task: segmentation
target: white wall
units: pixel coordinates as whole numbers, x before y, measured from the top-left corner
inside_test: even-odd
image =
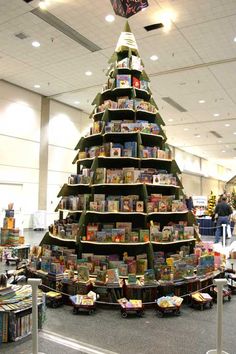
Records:
[[[77,152],[74,149],[83,133],[91,122],[88,117],[88,115],[78,110],[55,101],[51,100],[50,105],[49,141],[48,170],[48,198],[47,205],[49,211],[53,211],[58,204],[59,200],[56,196],[64,183],[67,183],[68,177],[71,173],[76,173],[76,165],[71,164]]]
[[[14,206],[20,210],[23,215],[23,221],[27,228],[33,210],[37,210],[38,198],[37,199],[38,184],[39,141],[41,97],[36,94],[10,84],[0,81],[0,183],[10,182],[9,189],[9,198],[10,196],[10,190],[21,183],[22,187],[22,199]],[[2,202],[0,197],[0,210],[7,208],[6,199]],[[9,200],[9,202],[14,202],[14,200]]]
[[[10,191],[18,185],[22,185],[22,198],[16,207],[20,209],[23,220],[23,227],[27,228],[32,226],[32,216],[38,209],[39,156],[40,123],[41,115],[41,96],[37,94],[0,80],[0,184],[8,189],[10,199]],[[90,122],[87,115],[73,108],[52,100],[50,102],[50,120],[49,124],[48,149],[49,153],[48,158],[48,190],[44,192],[47,193],[47,210],[49,217],[54,215],[53,211],[58,203],[57,195],[62,185],[67,182],[68,174],[76,172],[76,166],[72,162],[76,154],[75,147],[81,135],[88,126]],[[5,197],[3,202],[0,197],[0,226],[2,223],[3,209],[7,208]]]

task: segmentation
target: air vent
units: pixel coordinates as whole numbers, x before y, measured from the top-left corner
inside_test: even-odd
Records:
[[[218,138],[222,138],[222,136],[218,133],[215,131],[210,131],[211,134]]]
[[[181,112],[186,112],[188,111],[184,108],[171,98],[169,97],[162,97],[162,100],[166,102],[170,105],[176,109]]]
[[[18,32],[20,33],[16,33],[15,36],[16,37],[22,40],[27,38],[30,37],[23,32]]]
[[[35,8],[30,12],[40,18],[56,29],[61,32],[87,49],[92,52],[98,51],[102,49],[101,48],[95,44],[68,25],[55,16],[49,12],[45,10],[41,10],[40,8]]]
[[[163,23],[159,23],[155,24],[146,26],[144,26],[144,29],[147,31],[152,31],[156,29],[162,28],[164,27]]]

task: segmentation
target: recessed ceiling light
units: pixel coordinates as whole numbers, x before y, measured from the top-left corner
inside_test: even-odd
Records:
[[[234,135],[236,135],[236,132],[233,132]]]
[[[116,18],[112,15],[110,14],[106,16],[105,19],[106,21],[110,23],[114,21],[115,19]]]
[[[216,117],[220,116],[220,114],[218,113],[214,113],[213,116]]]
[[[205,103],[205,100],[200,100],[198,101],[200,104]]]
[[[78,101],[74,101],[74,104],[80,104],[80,102]]]
[[[189,130],[189,128],[185,128],[182,130],[187,131]]]
[[[87,71],[86,70],[85,75],[90,76],[92,75],[92,72],[91,71]]]
[[[149,58],[153,61],[155,61],[159,59],[160,58],[156,55],[153,55]]]
[[[174,120],[171,118],[167,120],[170,122],[172,122]]]
[[[236,42],[236,37],[234,37],[234,42]]]
[[[40,88],[40,85],[39,84],[35,84],[34,87],[35,88]]]
[[[220,152],[224,153],[227,151],[223,150]]]
[[[231,125],[227,123],[226,125],[225,123],[225,127],[229,127]]]
[[[48,4],[47,5],[47,1],[43,0],[40,0],[39,5],[40,9],[42,9],[42,10],[46,9]]]
[[[197,138],[200,138],[200,134],[195,134],[196,139]]]
[[[32,44],[32,46],[38,48],[36,47],[40,47],[40,43],[37,41],[33,41]]]
[[[218,143],[222,143],[222,140],[218,140]]]

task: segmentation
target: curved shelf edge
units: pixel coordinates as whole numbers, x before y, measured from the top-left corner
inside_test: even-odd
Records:
[[[79,242],[84,243],[90,244],[103,245],[128,245],[135,246],[148,244],[150,243],[149,241],[143,242],[102,242],[94,241],[82,240]]]
[[[164,242],[159,242],[151,241],[151,244],[162,245],[178,244],[179,243],[189,242],[196,241],[196,239],[195,238],[191,238],[191,239],[180,240],[176,241]]]

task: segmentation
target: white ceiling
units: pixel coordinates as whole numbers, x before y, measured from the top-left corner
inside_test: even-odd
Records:
[[[211,159],[236,170],[236,41],[236,0],[149,0],[149,8],[130,18],[129,23],[134,34],[147,72],[151,80],[151,88],[164,122],[169,144],[179,147],[194,154]],[[108,60],[114,51],[119,35],[125,25],[125,19],[115,16],[115,20],[112,24],[105,21],[105,15],[114,13],[109,0],[49,0],[48,11],[101,48],[98,52],[91,52],[30,12],[34,8],[38,7],[39,0],[27,4],[22,0],[0,0],[0,78],[44,95],[52,97],[62,102],[75,106],[74,101],[80,101],[78,108],[90,113],[92,109],[91,102],[106,80],[105,75]],[[172,25],[169,33],[162,29],[146,32],[143,26],[161,22],[163,11],[172,11]],[[161,99],[169,96],[188,111],[182,113]],[[24,32],[28,37],[22,40],[15,37],[18,32]],[[39,41],[41,45],[38,49],[30,46],[33,40]],[[149,59],[152,54],[158,55],[159,60],[154,62]],[[208,132],[215,131],[221,135],[220,139]],[[88,77],[84,74],[88,69],[94,74]],[[34,84],[40,84],[40,89],[34,89]],[[213,117],[214,113],[219,113],[219,117]],[[206,100],[201,105],[198,100]],[[231,124],[227,128],[224,124]]]

